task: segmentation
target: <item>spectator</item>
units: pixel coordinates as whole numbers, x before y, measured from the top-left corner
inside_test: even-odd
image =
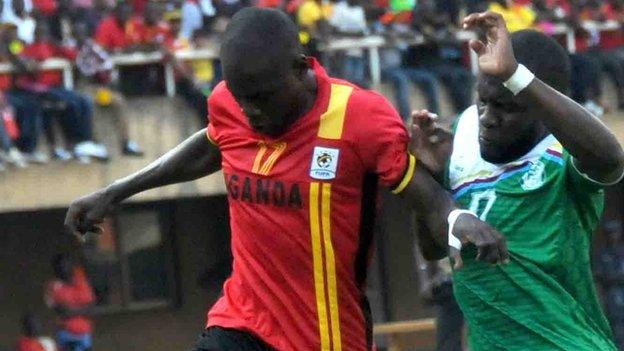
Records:
[[[241,9],[250,6],[250,0],[221,0],[214,3],[216,9],[217,15],[226,18],[230,18],[237,12]]]
[[[17,351],[58,351],[55,342],[49,338],[41,335],[41,323],[33,314],[25,314],[22,319],[22,335],[17,342]]]
[[[91,100],[85,95],[62,87],[62,76],[60,72],[54,71],[42,71],[35,74],[22,75],[17,82],[20,88],[42,98],[67,105],[65,113],[59,114],[61,124],[68,142],[73,145],[74,155],[82,162],[89,162],[90,158],[101,160],[108,160],[108,152],[104,146],[94,142],[92,125],[93,105]],[[55,44],[51,40],[46,22],[37,24],[34,43],[25,47],[19,55],[27,60],[33,60],[37,62],[41,62],[53,57],[62,57],[74,60],[78,52],[73,48],[61,47]]]
[[[135,141],[131,140],[129,136],[127,120],[122,112],[125,110],[126,103],[123,97],[112,89],[112,85],[111,78],[113,65],[110,57],[107,52],[88,36],[88,28],[86,23],[77,23],[74,27],[74,34],[79,52],[76,59],[77,66],[82,75],[100,86],[96,93],[96,102],[103,108],[107,109],[114,119],[119,137],[120,137],[122,154],[130,156],[143,156],[143,152]]]
[[[4,23],[9,23],[14,24],[17,28],[17,35],[19,39],[27,44],[31,44],[34,40],[35,22],[34,18],[26,11],[25,6],[24,0],[12,0],[12,9],[11,16],[3,20]]]
[[[513,32],[532,28],[536,19],[536,14],[529,5],[519,3],[513,0],[497,0],[490,3],[489,8],[490,11],[496,12],[502,15],[507,25],[508,31]]]
[[[12,18],[15,16],[14,9],[12,4],[12,0],[2,0],[2,13],[0,17],[0,21],[3,23],[11,22]],[[33,7],[31,0],[24,0],[24,7],[26,13],[32,13]]]
[[[54,257],[52,262],[55,278],[48,285],[45,295],[46,304],[55,311],[58,317],[58,324],[57,343],[62,350],[83,351],[90,350],[92,343],[93,324],[89,316],[95,299],[94,294],[83,269],[74,264],[67,254],[59,254]]]
[[[616,87],[618,106],[619,110],[624,110],[624,69],[615,52],[609,50],[624,44],[619,35],[612,37],[602,36],[598,30],[593,29],[587,30],[582,26],[582,22],[587,20],[602,21],[610,19],[614,20],[618,18],[617,14],[609,7],[605,7],[601,2],[595,0],[591,0],[576,9],[572,14],[570,21],[576,32],[576,53],[584,60],[596,68],[594,71],[607,73],[607,76],[612,79]],[[600,82],[605,75],[599,74],[600,79],[599,83],[594,86],[595,91],[592,95],[596,96],[597,102],[600,107],[604,106],[599,99],[603,96]],[[606,42],[602,39],[609,39]]]
[[[9,163],[14,165],[19,168],[23,168],[27,166],[26,160],[19,150],[13,145],[13,140],[17,139],[19,132],[15,118],[14,110],[8,103],[3,93],[0,93],[0,171],[5,170],[4,163]]]
[[[87,30],[90,36],[94,32],[101,19],[100,14],[98,14],[98,10],[102,10],[114,5],[114,1],[106,1],[97,3],[97,0],[63,0],[66,1],[71,1],[71,5],[70,16],[74,25],[80,23],[87,25]]]
[[[332,14],[329,20],[330,24],[338,36],[349,37],[360,37],[369,33],[363,7],[360,4],[360,0],[342,0],[334,5]],[[367,83],[365,79],[365,68],[364,53],[362,49],[348,49],[345,56],[342,61],[337,76],[352,82],[362,87],[366,87]]]
[[[185,0],[182,9],[182,20],[180,34],[179,32],[179,37],[187,41],[190,41],[192,37],[194,32],[202,28],[204,24],[203,23],[203,15],[201,6],[199,0]]]
[[[143,16],[144,13],[149,0],[130,0],[129,3],[131,4],[133,13],[136,16]]]
[[[412,109],[410,106],[410,83],[416,84],[423,92],[427,101],[429,111],[435,113],[439,113],[438,96],[437,87],[439,84],[436,77],[430,72],[424,69],[412,67],[405,65],[403,58],[407,52],[407,44],[401,41],[393,27],[391,26],[386,32],[386,36],[388,45],[380,50],[382,73],[382,79],[388,82],[392,85],[395,98],[395,103],[401,116],[404,121],[408,121],[410,117]]]
[[[603,230],[606,236],[606,243],[599,253],[595,265],[595,274],[597,282],[602,289],[606,312],[615,335],[616,343],[620,349],[624,349],[624,243],[622,236],[622,224],[618,221],[610,221],[604,224]]]
[[[14,109],[18,133],[12,133],[18,135],[14,143],[27,161],[33,163],[45,163],[48,159],[45,155],[37,151],[38,139],[42,129],[42,112],[40,103],[36,97],[28,93],[15,88],[13,85],[13,76],[6,74],[0,74],[0,91],[3,92],[7,102],[4,106],[10,106]],[[21,62],[17,61],[14,52],[22,50],[23,44],[17,37],[17,28],[12,24],[5,24],[0,33],[0,61],[6,62],[8,61],[19,66]],[[14,151],[12,155],[17,155]]]
[[[163,19],[163,12],[159,4],[154,1],[149,1],[146,6],[143,17],[136,16],[129,21],[126,27],[126,35],[133,50],[146,51],[157,51],[170,46],[174,43],[174,39],[169,26]]]
[[[220,66],[212,60],[194,60],[189,62],[180,61],[176,62],[177,81],[177,90],[190,107],[196,111],[201,123],[205,123],[208,115],[207,104],[207,98],[220,79],[219,69],[215,69]],[[192,43],[194,47],[201,47],[203,42],[207,41],[208,33],[202,30],[195,32]]]
[[[56,0],[33,0],[33,5],[35,17],[39,22],[43,21],[47,23],[50,33],[55,40],[60,41],[63,39],[62,27],[61,20],[61,15],[65,14],[66,11],[62,11],[59,7],[59,2]]]
[[[414,18],[414,28],[422,33],[426,43],[410,49],[409,54],[410,60],[407,64],[429,71],[436,77],[438,81],[443,83],[450,93],[455,109],[458,113],[463,111],[473,103],[472,92],[473,77],[470,71],[465,68],[462,63],[462,44],[455,37],[452,20],[448,13],[441,11],[439,4],[432,0],[420,0]]]
[[[172,38],[174,38],[172,43],[164,47],[166,50],[175,51],[189,49],[191,45],[190,41],[193,37],[186,38],[181,35],[182,25],[182,14],[180,10],[165,11],[164,18],[169,27]],[[200,26],[198,30],[202,28]]]
[[[472,13],[483,12],[487,10],[489,4],[489,0],[465,0],[464,2],[465,4],[467,13]]]
[[[130,41],[126,34],[126,27],[132,15],[132,9],[129,3],[124,1],[120,1],[116,5],[112,14],[100,22],[96,30],[95,37],[95,41],[102,47],[109,52],[113,53],[123,51],[129,48],[130,44]]]
[[[602,66],[599,61],[583,53],[577,54],[570,54],[571,66],[571,95],[572,99],[581,104],[599,118],[604,115],[605,110],[601,101],[602,97]]]
[[[308,55],[319,58],[320,54],[318,47],[319,42],[323,41],[329,34],[330,28],[328,22],[332,15],[333,7],[329,1],[317,0],[304,0],[296,9],[296,13],[297,23],[300,29],[300,39],[305,48]]]

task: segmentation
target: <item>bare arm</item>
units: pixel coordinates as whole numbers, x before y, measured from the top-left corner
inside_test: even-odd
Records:
[[[541,107],[545,113],[541,114],[540,119],[551,133],[556,137],[575,159],[575,164],[581,172],[586,174],[594,180],[604,183],[612,183],[618,181],[624,172],[624,152],[613,134],[600,120],[572,100],[536,78],[530,84],[519,93],[518,97],[525,99],[531,104]],[[518,63],[515,58],[509,34],[502,16],[491,12],[469,15],[464,21],[464,28],[481,28],[486,34],[486,41],[472,40],[469,44],[479,57],[479,70],[487,75],[499,77],[505,81],[513,75],[518,67]]]
[[[593,179],[603,183],[611,183],[619,180],[624,172],[624,151],[611,131],[597,118],[588,111],[568,97],[555,90],[538,79],[534,79],[532,83],[518,95],[525,98],[531,103],[541,106],[546,112],[541,120],[546,126],[570,153],[574,158],[578,169]]]
[[[69,232],[83,234],[87,232],[97,231],[97,225],[102,222],[105,216],[111,213],[120,202],[134,195],[147,190],[171,184],[194,180],[212,174],[221,168],[221,155],[218,148],[208,141],[205,128],[190,137],[179,145],[138,172],[119,180],[104,188],[73,202],[70,206],[65,219],[65,225]]]
[[[447,218],[452,211],[460,208],[449,195],[434,179],[425,168],[420,166],[415,168],[410,181],[400,194],[416,212],[419,219],[426,229],[419,231],[419,241],[425,257],[433,259],[440,258],[448,246],[448,227]],[[505,238],[493,228],[472,215],[459,215],[452,232],[463,244],[470,243],[475,245],[478,251],[476,259],[492,263],[501,263],[508,260],[508,255]],[[450,255],[455,259],[455,268],[460,268],[462,264],[460,252],[454,248],[449,248]]]
[[[209,141],[206,135],[206,129],[202,129],[162,156],[141,170],[131,175],[116,181],[106,189],[118,202],[143,191],[167,185],[195,180],[213,173],[220,169],[221,163],[221,156],[218,148]]]

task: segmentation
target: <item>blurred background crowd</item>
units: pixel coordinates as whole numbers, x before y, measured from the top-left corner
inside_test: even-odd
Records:
[[[371,88],[372,63],[379,70],[381,79],[392,87],[392,98],[401,115],[406,119],[410,112],[410,88],[414,85],[423,96],[429,111],[440,112],[439,84],[447,89],[455,111],[462,111],[472,103],[472,75],[466,35],[461,35],[460,18],[467,13],[489,9],[503,14],[511,31],[534,28],[559,37],[570,50],[574,69],[572,97],[600,116],[605,112],[601,80],[605,76],[615,83],[619,110],[624,108],[624,52],[621,22],[624,18],[623,2],[618,0],[500,0],[494,1],[472,0],[340,0],[176,0],[172,1],[138,0],[127,1],[97,0],[4,0],[2,4],[0,43],[0,60],[7,65],[0,66],[0,107],[3,117],[0,126],[0,170],[9,164],[24,168],[30,163],[46,163],[50,158],[67,161],[73,158],[86,164],[93,159],[105,161],[110,157],[107,146],[98,143],[92,120],[94,108],[107,108],[114,120],[122,153],[129,156],[140,156],[144,153],[129,133],[124,116],[125,98],[132,95],[156,93],[165,89],[163,63],[170,65],[177,93],[185,99],[203,122],[207,113],[205,99],[220,77],[218,58],[218,42],[228,20],[236,11],[245,6],[275,7],[287,12],[301,27],[300,37],[309,54],[320,59],[334,75]],[[379,39],[376,58],[366,54],[366,39]],[[190,52],[190,60],[180,59],[176,52]],[[68,85],[62,69],[75,74]],[[332,44],[342,39],[343,46],[331,51]],[[211,49],[210,54],[192,53],[203,48]],[[158,53],[157,60],[147,54]]]
[[[406,121],[414,108],[425,108],[437,113],[442,112],[440,91],[445,91],[450,99],[452,114],[460,113],[474,102],[474,61],[466,43],[473,35],[461,30],[461,19],[465,14],[488,9],[503,14],[510,31],[537,29],[555,37],[569,50],[573,69],[571,96],[598,116],[624,108],[624,1],[616,0],[310,0],[129,0],[3,0],[0,18],[0,172],[18,172],[21,168],[53,162],[106,162],[115,157],[143,157],[144,151],[128,127],[127,100],[143,95],[177,94],[196,115],[190,117],[204,124],[208,113],[206,99],[221,77],[218,55],[219,38],[232,15],[244,6],[276,7],[289,14],[300,27],[300,39],[308,54],[320,60],[332,74],[368,88],[378,88],[383,82],[388,96]],[[624,245],[621,222],[605,223],[606,243],[596,252],[596,277],[603,295],[605,306],[620,345],[624,350]],[[99,303],[85,279],[73,279],[72,274],[82,274],[78,267],[65,267],[60,255],[54,266],[55,279],[46,290],[47,304],[62,316],[74,309],[83,309]],[[52,350],[54,342],[41,338],[37,316],[24,315],[19,351]],[[422,284],[432,301],[448,301],[450,282],[443,269],[434,269],[432,284]],[[94,115],[111,117],[118,146],[104,145],[94,122]],[[604,80],[614,87],[615,103],[605,103]],[[91,322],[87,320],[63,328],[77,328],[89,335]],[[70,340],[75,350],[89,349],[91,342]],[[414,104],[413,89],[421,96],[424,106]],[[110,151],[119,150],[120,156]]]

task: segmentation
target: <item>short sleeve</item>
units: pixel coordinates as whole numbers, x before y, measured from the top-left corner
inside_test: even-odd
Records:
[[[366,109],[358,114],[361,119],[357,125],[358,138],[356,147],[367,171],[372,172],[378,175],[382,184],[391,187],[394,193],[400,193],[407,185],[413,176],[416,160],[414,156],[408,154],[409,137],[405,125],[396,111],[385,98],[375,93],[363,92],[367,96],[356,96],[350,100],[349,108],[362,108]]]
[[[623,179],[621,178],[616,181],[612,183],[603,183],[593,179],[588,175],[582,172],[577,168],[576,161],[573,156],[566,151],[564,151],[564,159],[566,163],[566,171],[573,189],[577,192],[596,193],[602,191],[605,187],[613,185],[618,183]]]

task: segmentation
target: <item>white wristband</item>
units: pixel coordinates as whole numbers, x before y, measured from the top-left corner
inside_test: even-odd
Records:
[[[515,95],[517,95],[529,85],[535,78],[534,74],[523,65],[519,64],[516,70],[512,76],[502,84]]]
[[[447,218],[448,224],[448,245],[458,250],[461,250],[462,244],[460,240],[453,233],[454,226],[459,216],[463,214],[468,214],[477,217],[474,213],[468,210],[456,209],[451,211]]]

